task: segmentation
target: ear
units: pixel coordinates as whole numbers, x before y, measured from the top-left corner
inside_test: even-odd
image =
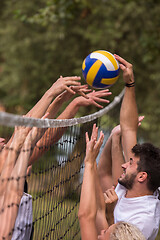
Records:
[[[143,183],[147,178],[148,174],[145,172],[140,172],[137,174],[138,180],[138,182]]]

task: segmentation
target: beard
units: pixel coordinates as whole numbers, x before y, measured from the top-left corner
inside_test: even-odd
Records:
[[[136,174],[132,174],[130,175],[126,174],[124,178],[120,178],[119,177],[118,182],[127,189],[129,190],[132,189],[134,182],[135,179],[137,175]]]

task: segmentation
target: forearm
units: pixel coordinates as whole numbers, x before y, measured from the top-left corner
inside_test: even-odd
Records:
[[[102,151],[99,162],[98,163],[98,169],[97,167],[100,183],[100,184],[102,188],[103,192],[105,191],[113,185],[112,178],[112,164],[111,147],[111,136],[110,136],[107,141]]]
[[[37,103],[27,114],[26,116],[29,116],[35,118],[40,118],[45,114],[47,109],[48,109],[49,105],[54,97],[54,95],[50,93],[50,91],[48,90]]]
[[[120,113],[120,120],[121,130],[124,131],[129,130],[133,131],[137,131],[138,123],[138,114],[136,101],[135,92],[135,87],[126,87],[125,90],[124,98],[123,99],[121,108]]]
[[[121,139],[120,135],[113,134],[112,137],[112,173],[113,185],[116,186],[118,182],[118,179],[122,173],[123,172],[122,169],[121,165],[124,163],[124,159],[122,150]]]
[[[10,140],[10,144],[7,144],[7,147],[10,149],[4,149],[2,153],[2,161],[4,161],[1,172],[1,179],[5,179],[9,177],[10,177],[12,171],[15,164],[20,151],[21,151],[22,146],[25,140],[26,135],[21,134],[21,137],[19,137],[20,133],[19,132],[13,135],[15,136]],[[3,184],[6,183],[5,181]]]
[[[76,99],[74,99],[66,108],[58,117],[57,119],[67,119],[74,118],[79,109],[80,105],[79,107],[78,100]]]
[[[122,132],[122,144],[124,152],[124,154],[126,159],[124,160],[128,161],[131,156],[132,158],[132,152],[131,150],[133,147],[137,142],[137,137],[138,119],[138,115],[136,102],[135,95],[135,91],[134,87],[126,87],[124,98],[122,102],[122,104],[120,114],[120,124]]]
[[[0,217],[0,223],[1,221],[0,228],[0,238],[1,240],[3,239],[10,240],[12,237],[14,227],[18,212],[18,207],[20,203],[21,197],[20,195],[19,195],[15,192],[11,190],[9,191],[11,192],[6,192],[4,201],[4,205],[2,206],[1,211],[3,208],[3,212],[1,212]],[[9,206],[11,207],[8,207]]]
[[[49,112],[48,118],[50,119],[54,119],[56,115],[60,109],[64,102],[63,99],[62,99],[59,97],[57,97],[49,106],[47,110],[48,114]]]
[[[108,225],[105,214],[105,208],[104,195],[102,191],[102,189],[100,183],[99,177],[97,171],[97,166],[95,163],[95,176],[96,192],[97,207],[96,222],[96,226],[98,234],[100,234],[101,230],[109,228],[108,227]]]
[[[91,219],[95,220],[97,211],[96,194],[95,180],[95,176],[94,165],[90,163],[86,163],[83,177],[83,180],[81,192],[80,203],[78,217],[79,215],[79,220],[84,219]]]

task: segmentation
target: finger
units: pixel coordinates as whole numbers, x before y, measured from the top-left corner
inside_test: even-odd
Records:
[[[90,142],[89,141],[89,139],[88,132],[86,132],[85,136],[86,134],[86,143]]]
[[[65,85],[72,86],[72,85],[75,86],[80,86],[82,84],[80,82],[73,80],[68,80],[64,82]]]
[[[124,64],[119,64],[120,67],[122,71],[125,71],[126,70],[126,66],[122,65]]]
[[[44,119],[48,117],[49,113],[50,112],[46,112],[42,118],[40,119]]]
[[[116,59],[116,60],[120,61],[123,65],[128,66],[131,64],[124,59],[118,55],[116,54],[114,54],[114,55]]]
[[[94,126],[95,126],[94,129],[92,136],[94,138],[97,140],[98,134],[98,126],[97,128],[95,123]]]
[[[95,94],[91,93],[88,95],[92,98],[96,97],[100,98],[109,96],[113,93],[109,92],[105,92],[107,93],[93,93]]]
[[[105,99],[97,97],[89,97],[95,101],[100,102],[107,103],[111,102],[107,99]]]
[[[99,150],[102,144],[104,139],[104,135],[102,131],[100,132],[100,136],[96,144],[96,148],[97,147],[97,145]]]
[[[108,189],[106,193],[106,194],[111,201],[113,201],[113,194],[112,194],[110,189]]]
[[[79,86],[71,86],[71,87],[74,91],[78,90],[76,91],[81,90],[86,90],[90,91],[92,90],[87,88],[89,87],[86,85],[81,85]]]
[[[103,107],[103,106],[97,103],[92,99],[92,100],[91,104],[97,107],[102,109]]]
[[[117,201],[118,199],[118,197],[114,189],[111,189],[112,201],[113,202]]]
[[[106,193],[104,193],[104,200],[106,204],[107,204],[111,203],[111,201],[108,197]]]
[[[113,185],[111,189],[109,189],[109,194],[110,198],[112,201],[113,202],[117,201],[118,199],[118,197],[115,191],[114,187]]]
[[[141,122],[143,121],[144,117],[145,116],[139,116],[138,121]]]
[[[84,91],[83,92],[88,94],[89,93],[93,90],[89,89],[83,89],[80,91]]]
[[[93,124],[92,132],[91,139],[94,139],[95,137],[96,125],[97,124]]]
[[[70,88],[71,87],[64,86],[64,87],[69,93],[73,94],[77,93]]]
[[[77,93],[87,99],[89,99],[89,96],[85,95],[85,93],[81,91],[78,91]]]
[[[95,91],[96,95],[98,93],[102,94],[100,93],[105,93],[109,92],[109,89],[102,89],[104,90]]]
[[[103,90],[97,91],[93,91],[89,94],[91,95],[100,96],[106,96],[112,94],[109,90],[110,89],[107,89]]]
[[[66,81],[68,81],[72,80],[77,81],[81,80],[81,77],[79,76],[74,76],[70,77],[66,77],[62,78]]]

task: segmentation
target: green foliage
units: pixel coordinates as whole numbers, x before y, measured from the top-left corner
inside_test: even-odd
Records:
[[[144,127],[151,139],[158,143],[159,117],[160,85],[159,81],[160,75],[159,69],[160,35],[160,30],[159,26],[160,20],[160,2],[157,0],[121,0],[117,1],[97,0],[47,0],[33,1],[29,0],[25,2],[18,0],[15,1],[1,0],[0,31],[0,61],[1,67],[0,72],[1,76],[0,89],[1,102],[6,106],[7,111],[20,113],[25,112],[33,105],[60,75],[66,76],[73,75],[81,75],[81,65],[84,58],[93,50],[104,49],[119,54],[133,64],[135,73],[137,98],[139,112],[146,116]],[[113,97],[119,93],[123,86],[122,79],[115,85]]]

